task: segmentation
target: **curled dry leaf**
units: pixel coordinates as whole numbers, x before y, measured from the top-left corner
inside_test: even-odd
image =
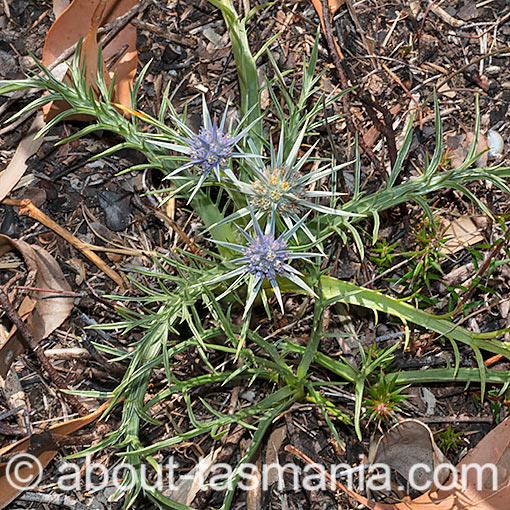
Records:
[[[45,66],[49,66],[66,50],[83,38],[81,58],[85,60],[87,84],[95,88],[95,78],[97,74],[98,50],[97,30],[102,26],[115,20],[123,15],[136,4],[138,0],[74,0],[66,10],[59,16],[50,29],[46,38],[43,50],[42,62]],[[113,101],[126,106],[131,106],[130,91],[137,68],[136,29],[128,23],[103,49],[103,63],[104,77],[107,84],[111,81],[116,73]],[[48,103],[43,109],[46,121],[50,120],[66,109],[66,103],[62,101],[57,103]],[[89,120],[85,117],[80,115],[67,118],[78,120]]]
[[[210,451],[208,455],[200,459],[198,463],[179,482],[176,488],[167,495],[173,500],[184,505],[191,505],[195,497],[202,488],[203,490],[204,480],[210,475],[220,450],[216,449]]]
[[[462,216],[452,221],[447,220],[443,220],[443,225],[445,225],[445,234],[448,238],[444,245],[445,250],[449,253],[454,254],[465,248],[479,243],[484,241],[484,237],[481,233],[480,227],[475,222],[472,217],[466,216]]]
[[[451,136],[446,139],[448,148],[450,149],[451,155],[451,159],[450,163],[453,168],[461,166],[468,154],[474,141],[474,132],[467,132],[465,135],[461,134],[457,136]],[[488,145],[486,136],[480,133],[477,142],[476,153],[482,153],[475,163],[476,166],[481,167],[487,166],[488,152],[487,154]]]
[[[455,483],[454,475],[445,482],[444,486],[449,488],[440,491],[434,488],[415,499],[394,504],[382,503],[372,501],[350,490],[342,484],[337,482],[337,487],[366,507],[372,510],[508,510],[510,495],[510,417],[507,417],[504,421],[486,435],[462,460],[456,467],[457,478]],[[482,482],[478,485],[478,476]]]
[[[9,466],[9,475],[7,471],[8,463],[0,463],[0,509],[6,508],[18,495],[21,491],[38,477],[40,470],[46,467],[58,451],[58,439],[73,433],[87,425],[99,417],[107,408],[110,403],[106,402],[94,412],[82,417],[51,426],[42,433],[30,436],[0,449],[0,456],[14,455]],[[30,462],[31,457],[25,457],[20,454],[25,452],[38,459],[40,466],[34,462]],[[17,487],[12,483],[14,476]]]
[[[32,245],[19,240],[14,240],[4,235],[0,235],[0,255],[15,250],[22,254],[29,275],[33,280],[34,285],[38,288],[59,291],[72,291],[61,269],[55,259],[44,249],[38,246]],[[64,322],[71,312],[74,305],[73,299],[66,297],[53,297],[49,299],[42,299],[44,292],[32,292],[23,302],[18,312],[21,317],[27,316],[27,323],[36,342],[46,337]],[[24,345],[17,335],[12,335],[0,349],[0,376],[5,377],[12,362],[24,349]]]
[[[285,424],[274,429],[269,436],[267,444],[265,461],[266,465],[275,465],[279,464],[279,453],[281,446],[287,435],[287,427]],[[267,476],[267,482],[268,486],[271,486],[277,482],[279,474],[276,470],[270,470]]]
[[[414,466],[422,464],[423,468],[416,469],[413,475],[415,481],[422,487],[433,482],[433,472],[442,464],[447,463],[447,460],[435,443],[432,432],[428,426],[418,420],[410,419],[398,423],[379,439],[373,457],[369,461],[373,464],[381,463],[393,469],[409,481],[410,473]],[[437,475],[441,484],[448,478],[450,471],[446,469]]]

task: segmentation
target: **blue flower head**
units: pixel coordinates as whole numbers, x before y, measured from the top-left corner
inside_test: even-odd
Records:
[[[150,142],[182,154],[185,162],[166,177],[169,178],[175,176],[185,170],[195,168],[198,180],[189,198],[189,203],[200,187],[212,173],[218,182],[224,173],[231,179],[235,179],[231,169],[232,158],[252,158],[257,156],[241,151],[237,151],[239,142],[247,135],[257,119],[240,131],[239,128],[243,122],[233,131],[226,127],[226,118],[228,110],[228,102],[218,125],[216,118],[212,120],[206,103],[205,96],[202,97],[202,126],[197,134],[180,120],[174,111],[173,120],[181,133],[177,138],[178,143],[171,143],[160,137],[151,137]]]
[[[230,160],[233,154],[233,149],[239,140],[239,137],[234,137],[229,134],[224,132],[224,117],[219,127],[215,120],[209,127],[203,126],[200,130],[199,134],[183,140],[189,145],[189,150],[190,164],[196,167],[200,174],[204,179],[208,177],[212,171],[219,182],[221,178],[221,172],[229,169]]]
[[[262,280],[266,279],[270,281],[285,273],[285,265],[289,257],[287,246],[287,242],[281,235],[277,240],[272,233],[267,234],[261,234],[252,238],[249,238],[249,242],[243,251],[244,257],[237,261],[246,261],[246,270],[258,279]]]
[[[242,266],[207,283],[216,283],[239,275],[239,279],[232,285],[237,285],[240,279],[248,278],[248,293],[244,316],[248,313],[264,281],[268,281],[272,288],[283,312],[283,303],[277,277],[285,277],[310,294],[315,295],[313,291],[301,278],[301,273],[290,265],[291,260],[320,256],[320,254],[296,252],[288,245],[288,241],[294,234],[306,217],[302,218],[292,228],[276,238],[275,233],[275,214],[271,214],[268,218],[268,222],[265,233],[261,228],[255,215],[251,211],[253,230],[253,235],[249,234],[245,229],[238,228],[246,240],[246,245],[239,245],[232,243],[216,241],[216,243],[229,248],[243,255],[231,261]]]

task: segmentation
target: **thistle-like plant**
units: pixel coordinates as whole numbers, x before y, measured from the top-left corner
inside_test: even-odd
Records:
[[[379,424],[384,421],[396,420],[401,407],[405,405],[407,395],[401,393],[407,387],[397,386],[395,373],[393,377],[385,377],[381,370],[379,380],[376,384],[368,388],[369,396],[364,400],[363,405],[366,410],[365,415],[369,423],[375,421]]]
[[[242,245],[219,241],[214,242],[242,254],[242,257],[236,258],[230,262],[243,265],[216,278],[208,283],[216,283],[238,277],[236,281],[230,287],[227,293],[243,281],[248,280],[248,293],[243,317],[246,316],[263,284],[267,280],[271,286],[283,312],[284,308],[277,277],[285,277],[309,294],[315,295],[314,291],[301,279],[301,273],[288,263],[293,260],[304,259],[319,256],[321,254],[297,252],[288,245],[289,240],[301,226],[305,218],[301,219],[290,229],[279,236],[275,237],[275,215],[274,211],[269,215],[265,231],[262,230],[254,213],[250,210],[253,227],[253,235],[249,234],[247,230],[240,228],[239,229],[248,244]]]
[[[283,156],[286,137],[285,129],[282,127],[277,149],[270,143],[270,157],[269,162],[262,157],[250,159],[247,163],[248,168],[243,180],[236,178],[234,182],[237,187],[246,197],[247,207],[240,209],[225,219],[222,223],[231,221],[250,214],[251,210],[259,221],[266,214],[275,214],[282,218],[288,229],[296,232],[295,226],[298,225],[312,242],[317,242],[316,237],[300,218],[304,215],[313,211],[340,216],[361,216],[355,213],[344,211],[340,208],[330,208],[317,202],[321,199],[335,199],[335,193],[331,191],[324,191],[313,189],[320,180],[335,175],[337,171],[347,167],[350,162],[335,166],[330,164],[307,172],[304,167],[311,162],[311,155],[314,151],[315,145],[300,157],[298,156],[307,127],[305,124],[287,157]],[[248,139],[248,144],[253,148],[252,142]]]
[[[160,136],[150,136],[149,141],[156,145],[184,155],[185,162],[169,174],[166,178],[173,178],[185,170],[192,168],[196,169],[198,180],[187,202],[191,201],[198,190],[209,176],[213,174],[219,183],[223,174],[235,180],[231,167],[231,163],[234,158],[242,158],[257,157],[256,155],[234,150],[239,148],[240,141],[245,137],[258,119],[242,129],[243,124],[242,120],[236,129],[226,128],[226,121],[228,106],[228,101],[219,123],[216,118],[212,119],[204,96],[202,96],[202,126],[197,134],[191,129],[172,110],[172,120],[181,135],[177,137],[178,143],[169,142],[164,134]]]
[[[96,117],[96,121],[60,143],[80,138],[98,129],[117,133],[124,141],[94,157],[108,156],[125,147],[141,151],[148,160],[128,170],[156,169],[171,177],[173,189],[190,189],[195,185],[190,205],[219,247],[218,253],[207,252],[207,258],[172,250],[171,257],[158,256],[158,271],[138,270],[143,278],[132,282],[144,295],[123,296],[124,301],[136,303],[132,312],[129,308],[118,310],[125,320],[103,328],[145,331],[130,346],[95,345],[103,352],[129,364],[120,384],[109,393],[82,390],[82,396],[113,399],[110,406],[122,405],[120,424],[100,442],[83,455],[112,446],[134,467],[134,475],[125,479],[125,487],[135,482],[124,498],[128,509],[142,491],[162,508],[184,507],[143,484],[142,463],[154,463],[153,457],[208,433],[214,440],[237,424],[252,430],[249,443],[234,473],[232,487],[226,491],[222,509],[231,507],[240,468],[255,456],[271,424],[297,400],[311,400],[340,443],[331,417],[349,421],[325,395],[325,387],[332,396],[335,384],[350,383],[355,395],[353,424],[360,440],[363,399],[369,412],[377,404],[375,419],[396,410],[401,385],[459,381],[480,384],[482,397],[488,384],[509,385],[510,372],[486,368],[482,351],[510,358],[509,345],[495,339],[501,332],[475,334],[443,317],[437,317],[376,290],[370,290],[325,274],[319,277],[299,273],[292,261],[316,256],[291,245],[299,228],[322,240],[336,233],[346,242],[354,240],[362,254],[364,241],[355,222],[373,215],[373,240],[379,239],[379,213],[403,203],[415,202],[433,217],[425,195],[446,188],[455,188],[488,214],[488,209],[466,186],[469,181],[488,181],[507,194],[510,167],[474,168],[479,126],[478,104],[474,142],[466,161],[457,168],[444,169],[439,103],[435,100],[436,150],[420,175],[402,175],[413,137],[413,119],[409,120],[401,150],[384,186],[377,193],[364,193],[360,157],[355,157],[353,194],[340,210],[335,209],[335,174],[343,166],[308,171],[314,148],[298,158],[304,139],[316,136],[316,128],[335,119],[327,116],[327,108],[337,97],[322,97],[319,75],[314,74],[319,49],[317,39],[308,65],[303,64],[303,78],[288,82],[289,71],[280,72],[270,55],[276,77],[268,82],[270,107],[282,136],[276,150],[263,134],[268,127],[260,113],[260,85],[257,79],[256,59],[265,54],[271,39],[252,57],[245,25],[260,6],[241,19],[230,0],[208,0],[224,13],[239,77],[242,119],[234,130],[226,126],[226,113],[217,124],[204,112],[203,130],[197,133],[186,127],[186,120],[175,112],[166,93],[156,119],[136,111],[136,96],[148,65],[134,84],[129,118],[121,114],[99,72],[98,77],[99,98],[90,93],[78,57],[71,64],[71,82],[59,82],[38,62],[40,75],[1,84],[0,93],[39,88],[49,93],[22,108],[11,121],[51,100],[65,100],[71,109],[48,123],[42,134],[73,112]],[[368,395],[379,371],[384,371],[397,345],[364,358],[360,368],[320,351],[324,310],[338,302],[398,317],[403,322],[408,344],[412,323],[432,333],[431,337],[449,339],[455,356],[455,366],[439,369],[404,371],[386,376],[378,385],[378,393]],[[223,295],[248,282],[245,317],[258,294],[265,298],[264,288],[272,288],[281,307],[283,293],[301,291],[316,297],[309,343],[305,346],[289,343],[283,352],[281,342],[268,341],[250,328],[250,320],[240,326],[220,300],[226,280],[234,280]],[[224,415],[207,396],[234,379],[255,387],[255,380],[264,381],[264,393],[276,382],[279,388],[250,405]],[[157,426],[168,418],[164,403],[181,401],[188,416],[180,427],[170,427],[160,441],[148,440],[141,427]],[[200,372],[182,375],[173,368],[182,365],[182,354],[199,355]],[[459,343],[473,351],[477,368],[460,368]],[[210,177],[221,178],[221,187],[232,201],[200,188]],[[156,382],[158,394],[146,400],[153,370],[164,370],[168,384]],[[238,236],[231,221],[237,216],[253,217]],[[328,383],[321,381],[316,365],[329,372]],[[230,268],[219,276],[218,257]],[[152,125],[152,132],[140,129],[139,119]],[[317,189],[320,180],[328,181],[328,192]],[[233,157],[240,157],[238,170],[231,167]],[[226,209],[235,213],[224,221]],[[293,227],[281,235],[286,224]],[[263,150],[272,157],[263,160]],[[198,398],[204,407],[197,411]],[[246,244],[238,244],[242,234]]]

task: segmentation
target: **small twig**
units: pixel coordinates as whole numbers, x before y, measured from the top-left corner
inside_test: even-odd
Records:
[[[13,131],[21,125],[28,119],[32,116],[37,112],[37,108],[26,113],[19,118],[11,124],[9,124],[0,130],[0,135],[3,135]]]
[[[42,288],[30,286],[25,286],[15,285],[14,288],[21,290],[27,290],[31,291],[48,293],[55,294],[55,297],[82,297],[84,293],[78,293],[71,291],[52,289]]]
[[[328,0],[321,0],[324,30],[326,39],[342,88],[345,90],[349,88],[348,82],[342,66],[341,59],[334,41],[330,19]],[[344,110],[346,123],[349,130],[354,136],[357,131],[350,116],[349,94],[345,92],[342,96],[342,102]],[[373,152],[366,144],[362,136],[359,136],[359,144],[361,149],[369,158],[379,171],[382,171],[382,165]]]
[[[459,34],[455,34],[455,37],[470,39],[477,39],[484,36],[484,35],[488,33],[504,21],[506,21],[509,17],[510,19],[510,12],[506,14],[493,24],[490,26],[485,30],[479,34],[470,36],[466,35]]]
[[[156,35],[172,42],[178,43],[180,45],[189,47],[193,48],[197,45],[194,40],[190,38],[183,37],[179,35],[171,33],[167,30],[150,23],[137,19],[131,19],[130,24],[139,29],[148,31],[153,33]]]
[[[420,46],[421,34],[423,31],[424,27],[428,14],[433,7],[435,3],[438,0],[431,0],[424,13],[422,21],[418,30],[415,36],[415,40],[417,41],[418,47]]]
[[[382,67],[390,76],[405,92],[410,98],[416,106],[419,115],[420,131],[423,127],[423,112],[421,106],[411,93],[396,74],[388,68],[385,64],[381,62]]]
[[[510,46],[506,46],[506,47],[498,49],[474,59],[467,64],[463,66],[459,69],[450,74],[437,83],[435,90],[439,91],[443,86],[450,81],[455,77],[463,73],[467,69],[475,65],[481,61],[494,55],[510,51]],[[422,104],[425,105],[433,98],[433,92],[431,92],[425,99]]]
[[[27,431],[24,429],[20,427],[12,427],[8,425],[2,424],[0,422],[0,433],[1,435],[10,437],[12,436],[19,437],[23,437],[27,435]]]
[[[64,360],[83,359],[89,359],[92,357],[90,353],[86,348],[74,347],[64,348],[46,349],[45,354],[48,358]]]
[[[323,106],[323,113],[325,121],[325,126],[327,131],[330,144],[334,153],[335,159],[336,161],[340,161],[341,159],[339,152],[334,141],[332,132],[327,112],[326,102],[325,97],[322,98]],[[339,172],[342,192],[347,195],[348,191],[345,179],[344,172]]]
[[[188,236],[180,226],[169,216],[163,212],[151,206],[147,206],[154,214],[158,218],[165,223],[169,224],[171,228],[173,228],[192,252],[192,253],[200,257],[201,252],[195,244]]]
[[[366,49],[368,54],[374,54],[374,49],[368,38],[366,37],[365,32],[362,27],[355,9],[352,3],[352,0],[346,0],[346,5],[350,15],[353,21],[357,31],[362,40],[363,44]],[[371,63],[374,67],[374,69],[377,69],[377,62],[375,63],[371,61]]]
[[[55,369],[46,356],[40,344],[34,338],[28,327],[21,319],[19,315],[12,305],[2,288],[0,288],[0,306],[5,311],[6,315],[22,336],[31,351],[35,354],[43,368],[59,389],[69,389],[61,375]],[[63,393],[64,397],[82,417],[90,413],[82,402],[80,402],[76,396]]]
[[[494,421],[493,417],[483,416],[430,416],[426,417],[422,417],[419,419],[425,423],[493,423]]]
[[[395,135],[391,113],[387,108],[371,100],[367,93],[360,97],[361,102],[363,103],[370,118],[379,132],[383,134],[386,140],[391,167],[393,167],[397,158],[397,151]],[[381,123],[374,110],[374,109],[378,110],[383,116],[383,123]]]
[[[354,92],[357,98],[364,106],[374,126],[386,139],[391,166],[393,166],[397,157],[397,153],[395,133],[393,127],[393,122],[392,113],[385,107],[373,101],[368,93],[364,92],[359,84]],[[353,85],[355,83],[355,79],[345,59],[341,61],[344,72]],[[380,112],[383,116],[383,122],[381,123],[374,109]],[[366,137],[364,137],[364,142],[370,147]]]
[[[16,407],[8,410],[4,412],[0,413],[0,420],[4,420],[9,417],[16,414],[20,411],[25,409],[24,406],[18,406]],[[4,288],[5,290],[5,285]]]
[[[297,457],[310,466],[310,468],[323,476],[331,483],[333,483],[339,488],[352,497],[354,497],[354,493],[348,489],[341,483],[337,480],[333,479],[330,473],[326,471],[309,457],[301,451],[292,445],[288,445],[284,447],[285,451]],[[355,499],[360,500],[358,494]],[[365,467],[359,466],[360,470]],[[368,501],[364,497],[363,500]]]
[[[84,504],[73,498],[65,494],[47,494],[36,492],[24,492],[18,497],[22,501],[36,503],[42,506],[50,505],[54,505],[58,507],[69,508],[75,510],[85,510],[89,508],[89,506]]]
[[[31,201],[27,199],[21,200],[4,199],[1,203],[20,207],[19,214],[29,216],[52,230],[67,241],[73,246],[80,251],[119,286],[120,290],[124,291],[124,282],[121,276],[107,265],[102,259],[91,250],[89,246],[62,227],[36,207],[35,207]]]
[[[241,439],[246,430],[243,426],[237,425],[234,430],[222,436],[222,446],[219,447],[219,451],[215,461],[215,465],[218,466],[222,463],[228,463],[230,459],[237,449]],[[210,485],[205,485],[196,495],[192,504],[193,508],[203,508],[211,496],[213,491]],[[215,470],[210,476],[214,476],[218,470]]]

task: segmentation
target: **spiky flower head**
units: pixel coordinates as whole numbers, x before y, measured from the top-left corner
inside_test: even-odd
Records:
[[[216,243],[229,248],[243,255],[231,261],[242,266],[207,283],[210,284],[219,282],[238,276],[242,279],[248,276],[248,293],[244,316],[248,313],[264,281],[268,281],[272,288],[283,312],[283,303],[277,277],[285,277],[310,294],[315,295],[313,291],[301,278],[301,273],[290,265],[291,260],[320,256],[320,254],[298,252],[289,247],[288,241],[299,227],[304,218],[292,228],[278,237],[275,236],[275,214],[270,214],[265,232],[262,230],[256,217],[252,212],[253,236],[244,229],[238,228],[246,240],[246,246],[227,242],[215,241]],[[238,279],[233,285],[238,284]]]
[[[274,166],[264,167],[261,172],[257,172],[252,184],[253,193],[251,199],[251,205],[256,209],[261,211],[268,212],[273,208],[280,214],[284,215],[289,214],[297,214],[302,211],[303,207],[299,200],[304,200],[307,193],[307,189],[303,182],[299,180],[299,176],[294,168],[290,168],[284,165],[272,167]]]
[[[286,146],[285,133],[282,126],[279,143],[277,149],[271,145],[270,161],[266,161],[262,158],[248,160],[251,178],[248,182],[241,181],[236,178],[235,183],[239,190],[247,196],[248,207],[237,211],[223,221],[226,222],[249,214],[251,208],[258,219],[267,214],[274,213],[280,216],[288,228],[292,229],[302,216],[314,210],[322,213],[347,216],[360,216],[340,209],[332,208],[318,203],[318,199],[334,199],[335,193],[331,191],[324,191],[312,189],[318,181],[327,177],[351,163],[347,163],[337,166],[331,165],[307,172],[304,167],[309,161],[315,146],[311,147],[305,154],[298,158],[298,154],[306,131],[306,124],[286,155]],[[312,242],[317,241],[305,224],[301,223],[301,228]]]
[[[210,127],[202,127],[198,135],[194,135],[184,141],[189,144],[189,150],[190,164],[194,165],[200,174],[206,178],[213,171],[218,181],[221,179],[221,172],[229,169],[229,163],[233,153],[233,148],[238,140],[229,134],[223,131],[223,126],[218,127],[215,119]]]
[[[198,181],[188,201],[190,201],[207,178],[213,174],[217,181],[221,180],[223,173],[231,179],[235,179],[231,169],[232,158],[256,158],[256,155],[237,150],[240,142],[248,133],[257,120],[240,130],[240,128],[244,123],[242,119],[235,130],[226,127],[226,120],[228,109],[228,102],[218,124],[216,118],[212,119],[204,96],[202,97],[202,124],[197,134],[179,119],[174,109],[172,119],[181,134],[176,137],[177,143],[170,143],[162,138],[154,136],[148,140],[154,144],[182,154],[185,162],[166,177],[171,178],[184,171],[192,168],[196,170]]]
[[[270,281],[285,273],[285,265],[289,257],[287,246],[287,241],[281,236],[276,240],[273,234],[269,233],[267,234],[261,234],[249,239],[247,246],[243,250],[244,256],[242,261],[246,261],[246,270],[257,278],[262,280],[266,279]]]

